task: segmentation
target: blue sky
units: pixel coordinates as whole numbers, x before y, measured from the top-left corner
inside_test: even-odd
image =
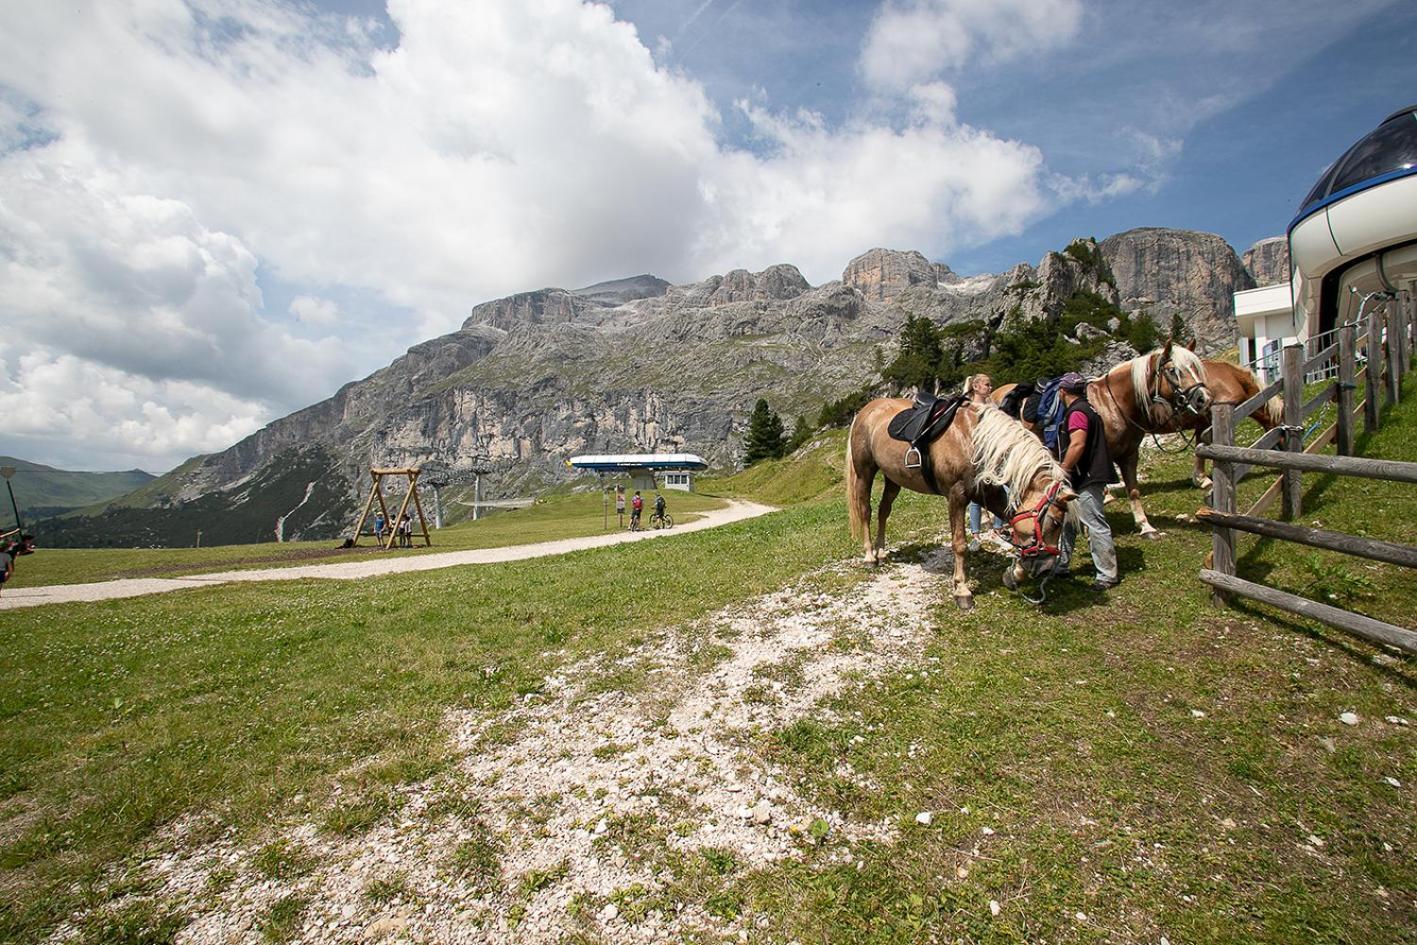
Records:
[[[1379,0],[1160,3],[1111,0],[893,0],[831,3],[788,0],[340,0],[81,0],[0,12],[0,385],[9,404],[0,452],[74,469],[167,468],[196,453],[214,451],[384,365],[411,345],[458,327],[473,304],[518,291],[651,272],[677,282],[791,261],[815,284],[837,277],[850,258],[874,246],[919,250],[965,274],[1000,271],[1088,234],[1099,238],[1141,225],[1219,232],[1238,250],[1282,230],[1324,165],[1417,92],[1417,5]]]

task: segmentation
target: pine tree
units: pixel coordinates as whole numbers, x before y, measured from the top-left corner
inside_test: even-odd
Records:
[[[901,329],[899,354],[882,372],[883,378],[900,389],[918,388],[933,389],[943,352],[939,330],[928,317],[911,315]]]
[[[785,448],[785,453],[792,453],[812,437],[813,430],[804,416],[799,414],[796,419],[794,428]]]
[[[784,430],[780,416],[770,409],[766,400],[760,398],[757,402],[750,419],[749,429],[745,439],[744,466],[750,466],[762,459],[782,457],[785,449]]]
[[[1175,343],[1185,345],[1188,335],[1187,325],[1179,312],[1174,312],[1172,316],[1171,327],[1171,338]]]

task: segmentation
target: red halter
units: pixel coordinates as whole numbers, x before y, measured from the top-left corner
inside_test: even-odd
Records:
[[[1053,483],[1032,509],[1018,512],[1012,516],[1009,522],[1010,530],[1008,539],[1023,559],[1044,556],[1058,557],[1061,551],[1055,546],[1049,545],[1044,540],[1042,523],[1049,509],[1055,502],[1063,484],[1060,480]],[[1025,543],[1021,543],[1017,540],[1015,526],[1021,519],[1033,518],[1033,536]]]

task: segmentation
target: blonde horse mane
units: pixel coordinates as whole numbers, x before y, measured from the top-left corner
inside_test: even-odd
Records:
[[[1159,356],[1163,349],[1156,349],[1132,359],[1128,362],[1133,389],[1134,398],[1141,415],[1148,418],[1152,417],[1149,378],[1153,356]],[[1192,383],[1204,384],[1206,380],[1204,364],[1196,354],[1186,347],[1173,344],[1171,348],[1171,359],[1181,373],[1190,376]]]
[[[1013,501],[1020,501],[1041,471],[1057,481],[1065,481],[1065,474],[1038,438],[993,404],[978,407],[979,417],[972,434],[972,459],[975,483],[1007,487]]]

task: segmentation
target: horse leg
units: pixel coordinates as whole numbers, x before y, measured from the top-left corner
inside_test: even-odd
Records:
[[[1117,464],[1122,474],[1135,522],[1143,538],[1156,539],[1160,537],[1160,532],[1151,525],[1146,516],[1141,500],[1141,496],[1137,481],[1136,471],[1138,460],[1138,453],[1134,450],[1119,460]]]
[[[1209,490],[1213,484],[1211,479],[1206,473],[1206,461],[1198,453],[1195,457],[1192,479],[1193,485],[1202,490]],[[1198,435],[1199,442],[1208,444],[1212,441],[1208,429]]]
[[[887,476],[883,476],[883,492],[877,507],[877,525],[876,538],[874,547],[875,563],[879,564],[885,556],[885,544],[886,524],[892,508],[893,503],[899,492],[901,487]]]
[[[967,548],[966,522],[968,499],[962,486],[957,484],[949,493],[949,513],[951,529],[951,541],[954,560],[953,597],[959,609],[967,611],[973,609],[973,596],[967,581],[965,559]]]
[[[871,493],[877,470],[876,466],[872,465],[865,469],[856,469],[851,484],[851,490],[848,499],[853,505],[857,520],[861,523],[863,547],[864,552],[863,559],[867,565],[877,564],[873,551],[871,523]]]

